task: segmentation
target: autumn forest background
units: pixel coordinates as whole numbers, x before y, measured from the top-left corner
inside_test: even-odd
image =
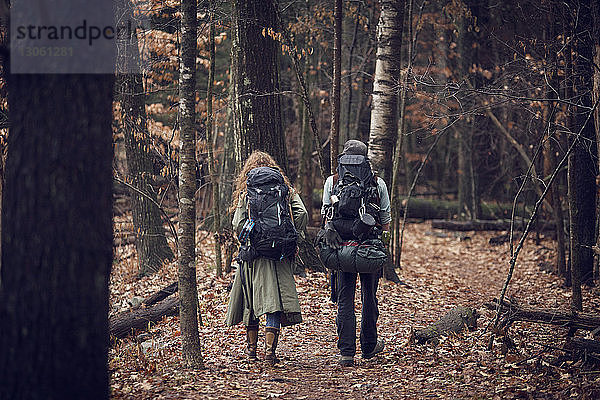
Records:
[[[132,20],[137,28],[115,39],[115,74],[11,74],[8,4],[2,4],[0,107],[1,240],[0,291],[0,398],[234,398],[597,398],[600,394],[600,298],[598,289],[600,241],[598,188],[600,128],[600,6],[596,1],[346,0],[114,0],[115,25]],[[305,322],[282,332],[282,362],[273,368],[245,361],[243,327],[226,328],[223,321],[238,243],[232,231],[229,208],[235,179],[249,153],[258,149],[269,152],[286,172],[309,212],[309,226],[300,247],[296,280]],[[380,333],[387,343],[384,354],[347,370],[336,365],[335,305],[329,299],[328,273],[318,258],[312,242],[321,223],[320,206],[324,179],[335,171],[337,156],[348,138],[368,142],[371,165],[388,185],[392,202],[392,256],[379,287]],[[459,305],[478,310],[477,326],[424,341],[419,334]]]

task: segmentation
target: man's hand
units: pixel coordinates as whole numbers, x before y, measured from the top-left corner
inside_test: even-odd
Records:
[[[338,249],[342,247],[342,240],[338,233],[335,229],[330,221],[325,224],[325,232],[324,236],[326,244],[331,248]]]

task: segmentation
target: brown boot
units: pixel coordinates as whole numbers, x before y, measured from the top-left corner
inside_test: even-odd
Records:
[[[253,362],[258,361],[257,354],[258,330],[258,325],[251,325],[246,327],[247,341],[247,353],[248,361]]]
[[[265,360],[268,365],[272,366],[279,362],[275,354],[279,336],[280,330],[276,328],[268,327],[265,330]]]

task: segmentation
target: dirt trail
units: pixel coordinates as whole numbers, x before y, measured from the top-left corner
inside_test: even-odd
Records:
[[[480,398],[484,399],[531,398],[535,399],[600,396],[600,374],[572,374],[566,369],[548,365],[555,355],[543,346],[561,346],[561,329],[532,324],[515,324],[511,332],[518,347],[506,356],[499,354],[499,345],[493,353],[485,350],[489,335],[483,333],[493,314],[482,307],[482,303],[498,295],[506,277],[508,245],[493,247],[486,244],[493,233],[471,233],[470,239],[460,240],[451,234],[444,238],[432,234],[429,224],[409,224],[406,235],[401,277],[410,287],[381,281],[378,293],[380,304],[379,334],[387,341],[384,353],[367,362],[357,357],[357,365],[351,369],[337,366],[335,307],[329,300],[327,282],[324,275],[315,273],[296,278],[305,323],[283,329],[278,352],[282,362],[273,368],[247,363],[244,356],[245,338],[243,327],[225,328],[222,323],[227,301],[227,288],[233,278],[213,279],[209,271],[199,270],[199,288],[204,325],[201,331],[206,368],[197,372],[180,368],[178,318],[170,318],[152,329],[152,340],[139,347],[129,341],[114,343],[110,355],[112,398],[260,399],[265,398],[300,399],[365,399]],[[509,293],[525,305],[567,308],[570,294],[553,275],[540,272],[539,263],[551,262],[553,243],[543,239],[538,246],[531,240],[523,251]],[[421,327],[436,320],[447,310],[457,305],[477,307],[481,313],[478,330],[445,340],[437,347],[408,345],[411,327]],[[174,279],[175,267],[145,281],[127,284],[118,278],[131,276],[118,264],[111,285],[113,304],[121,304],[128,296],[150,292]],[[585,289],[584,294],[585,307],[590,311],[600,309],[598,292]],[[357,312],[361,309],[357,292]]]

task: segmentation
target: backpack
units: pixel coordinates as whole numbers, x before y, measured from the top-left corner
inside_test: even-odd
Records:
[[[363,240],[377,237],[377,230],[381,225],[379,210],[379,196],[376,178],[372,171],[368,158],[362,155],[347,155],[343,154],[338,157],[337,182],[334,176],[334,186],[332,192],[332,204],[335,203],[332,221],[334,227],[343,240]],[[365,221],[365,213],[372,222],[373,229],[360,222],[362,217]]]
[[[266,167],[258,167],[249,171],[247,181],[247,195],[248,221],[240,234],[241,247],[239,257],[244,261],[251,261],[255,258],[260,257],[277,260],[295,256],[297,245],[298,234],[293,223],[288,199],[290,191],[282,175],[276,168]]]

